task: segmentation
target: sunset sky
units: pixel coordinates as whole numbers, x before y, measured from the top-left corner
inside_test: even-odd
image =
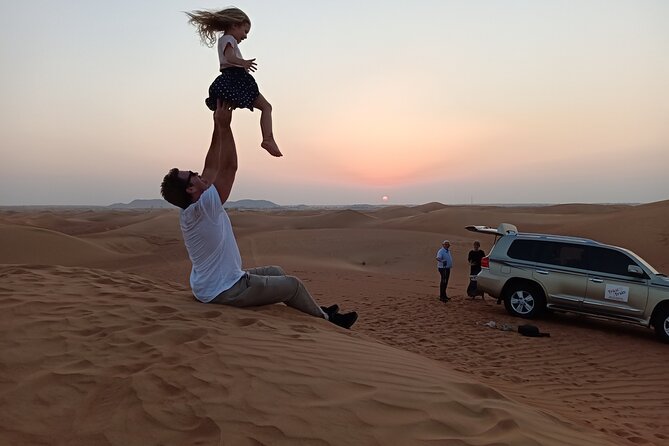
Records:
[[[651,202],[669,198],[669,1],[632,0],[362,1],[267,0],[234,2],[252,18],[251,33],[239,47],[245,58],[256,58],[258,70],[254,75],[264,96],[272,103],[276,138],[285,156],[277,160],[260,148],[259,112],[235,111],[233,122],[240,166],[231,199],[265,199],[281,204],[417,204],[436,201],[448,204],[599,202]],[[0,55],[2,62],[0,116],[0,205],[77,204],[104,205],[141,198],[159,198],[159,182],[171,166],[200,171],[211,135],[212,117],[203,100],[218,68],[216,49],[203,46],[183,11],[226,7],[231,4],[208,1],[132,0],[99,1],[95,0],[27,1],[0,0]]]

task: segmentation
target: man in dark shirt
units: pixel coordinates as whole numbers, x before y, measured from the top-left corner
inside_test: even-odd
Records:
[[[484,256],[485,258],[485,252],[480,249],[480,241],[474,241],[473,246],[474,249],[469,251],[468,257],[468,261],[470,265],[470,280],[469,284],[467,288],[467,295],[473,298],[476,296],[480,296],[483,297],[483,293],[477,290],[477,285],[476,276],[481,270],[481,261]]]
[[[473,246],[474,249],[469,251],[468,257],[468,261],[470,265],[470,275],[477,275],[481,270],[481,261],[484,256],[485,258],[485,252],[480,249],[480,241],[474,241]]]

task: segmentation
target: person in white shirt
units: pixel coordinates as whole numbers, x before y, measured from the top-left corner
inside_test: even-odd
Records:
[[[452,267],[452,257],[450,251],[450,243],[447,239],[442,242],[442,246],[438,251],[436,257],[438,270],[440,274],[440,294],[439,299],[443,302],[447,302],[451,299],[447,295],[447,287],[450,275],[450,271]]]
[[[230,194],[235,178],[237,167],[237,156],[236,147],[230,125],[233,105],[218,100],[214,118],[214,128],[211,144],[207,153],[202,174],[173,168],[165,176],[161,185],[161,194],[166,201],[180,208],[180,225],[185,245],[192,264],[190,283],[194,296],[201,302],[243,307],[272,304],[280,302],[310,315],[327,319],[339,326],[350,329],[358,317],[356,312],[340,314],[337,305],[325,308],[318,305],[298,277],[287,275],[279,266],[268,266],[246,270],[242,270],[242,261],[230,220],[223,206]]]

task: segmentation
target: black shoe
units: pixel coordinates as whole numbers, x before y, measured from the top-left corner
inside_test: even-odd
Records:
[[[449,301],[451,299],[447,297],[440,297],[439,299],[440,301],[445,303]]]
[[[333,323],[343,328],[348,329],[355,323],[358,317],[358,313],[354,311],[352,312],[342,314],[338,313],[332,315],[329,320]]]
[[[328,307],[321,306],[322,311],[326,313],[328,316],[328,318],[330,318],[334,315],[338,313],[339,309],[339,305],[335,304]]]

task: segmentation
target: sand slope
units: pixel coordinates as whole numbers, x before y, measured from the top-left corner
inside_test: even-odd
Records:
[[[378,343],[369,338],[279,306],[251,311],[201,305],[192,300],[184,286],[162,283],[134,275],[81,268],[20,266],[1,267],[3,290],[0,298],[2,357],[0,440],[4,444],[117,444],[130,445],[179,444],[431,444],[448,440],[454,444],[612,444],[602,435],[511,400],[491,388],[454,372],[443,364]]]

